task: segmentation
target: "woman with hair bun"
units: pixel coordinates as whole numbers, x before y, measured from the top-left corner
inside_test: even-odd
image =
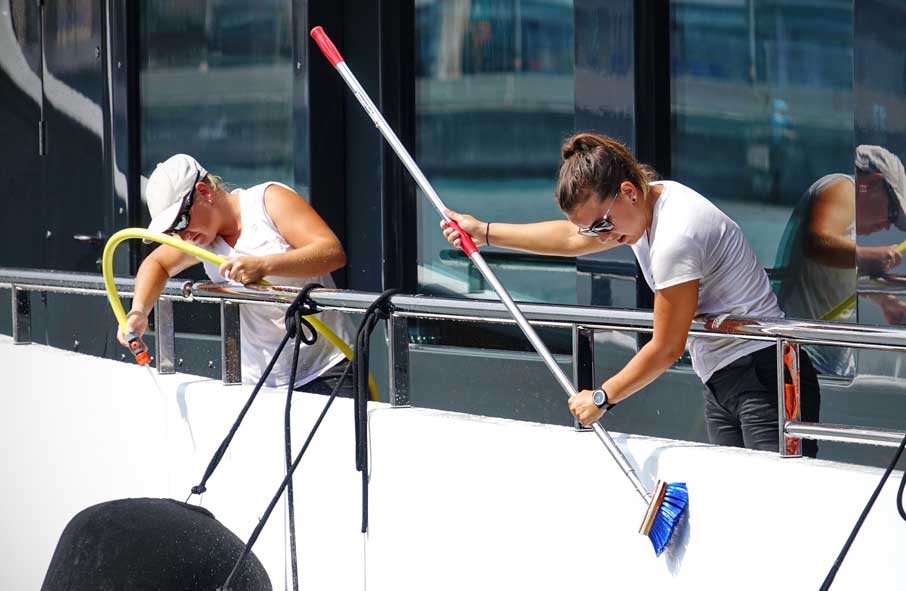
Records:
[[[609,137],[582,132],[564,142],[555,193],[558,204],[567,219],[523,224],[484,221],[452,211],[447,212],[480,247],[486,245],[547,255],[580,256],[628,245],[633,251],[647,283],[655,293],[653,336],[620,371],[602,383],[598,390],[584,390],[569,399],[570,410],[584,426],[597,421],[608,409],[645,387],[672,366],[688,345],[694,370],[704,384],[705,418],[711,443],[777,452],[779,444],[775,345],[770,342],[714,337],[689,337],[691,321],[698,316],[724,314],[763,317],[783,317],[767,277],[738,225],[701,194],[675,181],[659,180],[652,169],[639,163],[621,143]],[[805,351],[800,356],[801,411],[803,421],[817,421],[820,395],[816,375]],[[452,228],[444,228],[445,238],[458,248],[460,235]],[[814,456],[818,448],[813,441],[803,441],[803,454]]]

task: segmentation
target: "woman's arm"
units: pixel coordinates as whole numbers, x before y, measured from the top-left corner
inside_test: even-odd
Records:
[[[196,258],[179,250],[166,245],[160,245],[146,257],[140,266],[136,275],[131,307],[127,315],[125,332],[141,337],[147,329],[149,315],[165,286],[168,279],[198,262]],[[117,331],[118,340],[124,345],[128,346],[121,331]]]
[[[557,220],[523,224],[515,224],[481,221],[469,215],[447,210],[447,215],[459,224],[465,232],[469,234],[477,246],[487,245],[539,254],[559,256],[579,256],[607,250],[619,244],[615,242],[602,243],[596,238],[578,235],[576,226],[565,220]],[[459,247],[458,233],[452,228],[446,228],[442,221],[441,226],[444,230],[444,235],[454,246]]]
[[[292,277],[310,277],[326,274],[346,265],[346,255],[337,237],[316,211],[298,194],[280,185],[272,184],[266,190],[264,199],[267,211],[280,233],[293,249],[288,252],[261,256],[245,256],[233,258],[221,265],[220,272],[224,277],[246,284],[256,282],[269,275]]]
[[[811,208],[811,214],[808,222],[805,244],[806,256],[820,263],[835,268],[852,268],[856,260],[856,244],[847,231],[853,222],[855,211],[855,186],[849,179],[841,179],[830,184],[817,194]]]
[[[817,195],[812,206],[805,243],[806,255],[819,263],[836,268],[852,268],[855,264],[861,274],[875,275],[885,273],[900,264],[902,257],[896,245],[874,246],[858,246],[847,231],[855,216],[855,189],[853,183],[847,179],[842,179],[829,185]]]
[[[607,394],[609,403],[616,403],[625,399],[652,382],[669,368],[683,353],[698,301],[699,280],[693,280],[655,292],[654,311],[654,327],[652,339],[640,349],[634,357],[617,374],[605,381],[601,387]],[[604,408],[599,409],[592,400],[592,390],[583,390],[569,399],[569,409],[582,424],[587,426],[598,420],[604,413]]]

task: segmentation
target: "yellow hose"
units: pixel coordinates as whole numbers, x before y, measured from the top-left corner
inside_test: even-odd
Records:
[[[830,311],[822,316],[821,320],[832,321],[837,319],[855,306],[856,302],[856,294],[853,294]],[[906,240],[895,247],[895,250],[901,254],[906,253]]]
[[[179,238],[161,233],[152,232],[143,228],[128,228],[116,232],[106,243],[102,257],[102,270],[105,287],[111,307],[119,325],[120,331],[124,333],[127,320],[127,316],[118,294],[113,275],[113,258],[116,247],[123,241],[129,239],[143,239],[170,246],[204,261],[220,266],[226,259]],[[318,332],[342,352],[348,360],[352,361],[353,353],[349,346],[329,328],[313,316],[305,317]],[[377,386],[373,376],[369,374],[369,387],[371,400],[375,401],[379,400],[379,396]]]

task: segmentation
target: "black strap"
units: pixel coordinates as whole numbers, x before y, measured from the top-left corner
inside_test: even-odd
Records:
[[[244,406],[237,417],[226,436],[212,457],[198,485],[192,487],[188,500],[193,494],[200,495],[206,491],[206,483],[214,473],[240,425],[290,338],[295,338],[297,334],[303,334],[299,327],[304,326],[308,328],[309,334],[300,337],[302,341],[308,344],[313,344],[317,337],[317,333],[309,322],[301,316],[317,313],[316,306],[310,298],[310,291],[322,286],[318,284],[308,284],[302,288],[285,313],[285,324],[287,331]],[[292,375],[290,383],[294,382],[296,376]],[[298,340],[296,344],[298,350]]]
[[[284,451],[286,472],[289,473],[292,463],[291,415],[292,398],[294,394],[301,343],[312,345],[317,341],[318,335],[315,329],[303,316],[317,313],[316,304],[310,299],[310,291],[324,286],[312,282],[302,288],[286,311],[284,320],[287,334],[295,337],[295,343],[284,411]],[[298,570],[296,548],[296,537],[293,482],[291,478],[286,486],[290,545],[290,557],[293,591],[298,591]],[[303,327],[308,328],[308,335],[304,332]]]
[[[215,452],[208,465],[199,484],[192,487],[190,494],[186,501],[194,494],[200,495],[206,492],[206,484],[208,480],[214,473],[246,414],[250,408],[266,379],[283,350],[290,336],[287,332],[284,336],[275,353],[239,414],[230,429],[223,441]]]
[[[291,466],[252,533],[245,547],[224,584],[216,591],[231,591],[229,586],[234,576],[238,573],[243,561],[247,557],[267,522],[284,490],[292,479],[293,475],[334,400],[336,396],[346,379],[352,366],[349,364],[346,368],[337,383],[309,434]]]
[[[906,437],[904,437],[887,468],[853,528],[848,538],[833,564],[820,588],[821,591],[827,591],[833,582],[840,567],[863,524],[885,484],[891,473],[897,464],[906,446]],[[903,507],[903,493],[906,486],[906,474],[905,472],[898,491],[897,508],[902,519],[906,520],[906,512]]]
[[[292,477],[328,411],[351,371],[355,374],[355,396],[354,400],[356,435],[356,468],[362,472],[362,533],[368,530],[368,439],[367,435],[368,421],[368,372],[369,338],[378,321],[390,317],[390,297],[399,290],[386,290],[368,307],[356,333],[356,344],[351,363],[346,368],[335,386],[298,454],[292,464],[288,464],[286,474],[259,521],[225,583],[218,591],[230,591],[230,583],[260,535],[285,489],[287,493],[290,516],[290,545],[293,556],[293,587],[299,583],[295,563],[295,539],[293,503],[291,497]],[[286,434],[285,449],[288,455],[290,449],[289,414],[291,391],[287,395],[287,404],[284,416],[284,426]],[[293,306],[286,313],[302,314],[302,308],[307,308],[312,313],[317,311],[313,301],[306,305]],[[293,358],[293,378],[295,374],[298,351],[298,347]],[[299,293],[308,293],[313,287]]]
[[[362,473],[362,534],[368,531],[368,491],[367,404],[369,397],[368,383],[369,369],[370,336],[379,320],[386,319],[390,317],[390,298],[400,290],[391,289],[385,291],[367,308],[358,328],[353,359],[354,367],[355,387],[354,419],[355,423],[356,469]]]

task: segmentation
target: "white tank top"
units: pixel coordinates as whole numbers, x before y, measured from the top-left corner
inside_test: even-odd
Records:
[[[268,186],[274,184],[289,188],[281,183],[269,182],[246,189],[237,189],[232,192],[240,197],[241,234],[233,248],[220,237],[205,249],[224,257],[257,256],[287,252],[293,249],[282,236],[265,208],[264,195]],[[257,383],[285,334],[284,317],[286,307],[247,304],[240,306],[241,362],[243,383]],[[296,383],[297,387],[310,382],[344,359],[345,355],[320,334],[314,345],[301,344]],[[293,348],[290,341],[285,348],[264,384],[270,387],[279,387],[288,385],[291,369]],[[315,316],[350,346],[354,340],[352,325],[339,311],[324,311]],[[310,283],[317,283],[330,288],[336,287],[330,274],[306,278],[267,276],[266,281],[280,285],[303,286]],[[205,272],[213,282],[227,282],[214,264],[204,262]]]
[[[781,307],[789,317],[840,322],[851,322],[855,320],[855,305],[833,318],[828,317],[829,313],[855,294],[857,278],[856,261],[852,260],[852,266],[844,268],[828,266],[808,256],[805,242],[814,200],[817,194],[833,183],[843,180],[853,183],[853,178],[848,175],[837,173],[824,176],[813,183],[800,200],[793,212],[782,239],[777,265],[784,269],[778,297]],[[855,364],[851,349],[840,347],[813,347],[809,349],[815,367],[822,373],[848,376],[853,375]],[[853,219],[844,232],[844,237],[854,243],[856,239],[855,223]]]

